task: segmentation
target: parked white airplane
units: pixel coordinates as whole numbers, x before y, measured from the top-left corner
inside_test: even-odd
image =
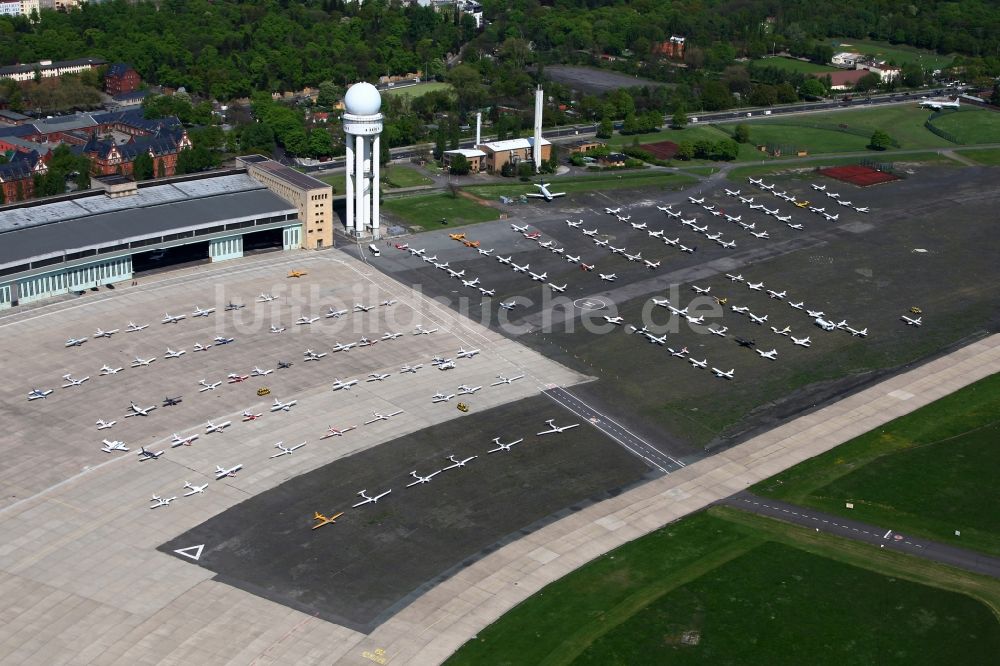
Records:
[[[731,249],[736,247],[736,241],[722,241],[718,241],[720,246],[727,249]]]
[[[691,358],[686,359],[691,363],[694,368],[703,369],[707,367],[707,359],[700,361],[695,360],[697,359]]]
[[[528,230],[528,225],[519,226],[515,224],[510,224],[511,228],[514,232],[523,233]]]
[[[540,274],[537,274],[533,272],[529,272],[531,279],[535,281],[544,282],[547,278],[547,271]]]
[[[389,341],[394,340],[403,336],[403,334],[401,333],[387,332],[379,339],[385,341]]]
[[[432,396],[432,403],[448,402],[457,395],[453,394],[446,394],[439,392]]]
[[[65,343],[65,347],[72,347],[81,346],[87,339],[86,335],[85,337],[79,338],[72,338],[68,339]]]
[[[810,205],[809,210],[817,214],[821,214],[825,213],[825,207],[817,207],[811,206]]]
[[[176,432],[172,436],[171,446],[175,448],[179,446],[191,446],[191,444],[199,438],[199,434],[195,434],[184,437],[180,437]]]
[[[331,306],[328,311],[325,315],[326,318],[339,318],[349,312],[345,309],[335,309]]]
[[[459,278],[463,277],[467,270],[463,269],[461,271],[457,271],[449,268],[447,271],[451,277],[455,278]]]
[[[643,261],[646,267],[650,269],[655,269],[659,267],[661,263],[661,260],[657,260],[656,262],[651,261],[645,258]]]
[[[784,299],[787,293],[786,289],[778,293],[777,291],[768,289],[767,292],[770,298],[780,300]]]
[[[914,319],[904,315],[900,318],[905,321],[907,325],[915,326],[918,327],[922,325],[922,316],[918,317]]]
[[[613,209],[609,208],[605,208],[606,213],[615,215],[619,214],[622,209],[620,207]]]
[[[778,329],[777,327],[773,326],[770,327],[773,332],[778,335],[789,336],[791,331],[790,326],[786,326],[782,329]]]
[[[826,196],[833,199],[837,200],[840,198],[840,194],[838,193],[828,191],[827,193],[826,191]]]
[[[620,316],[612,317],[605,315],[603,318],[609,323],[616,325],[622,325],[623,321],[623,317]]]
[[[495,386],[509,384],[524,377],[524,375],[522,374],[514,377],[509,378],[503,375],[497,375],[498,381],[491,384],[490,386]]]
[[[412,256],[422,256],[426,253],[426,249],[422,248],[420,249],[416,249],[410,248],[409,251]]]
[[[764,286],[764,282],[754,283],[747,282],[748,289],[754,291],[762,291]]]
[[[776,214],[775,219],[783,223],[787,223],[791,221],[791,215],[781,216]]]
[[[262,413],[255,413],[248,409],[242,412],[242,421],[245,422],[254,421],[262,417]]]
[[[483,256],[491,256],[495,250],[493,248],[486,250],[481,248],[477,248],[478,253]]]
[[[500,303],[500,307],[505,310],[513,310],[516,304],[514,301],[510,301],[505,303],[503,302]]]
[[[295,323],[298,325],[310,325],[318,320],[320,317],[316,316],[316,317],[301,316]]]
[[[556,426],[553,419],[547,419],[545,422],[549,429],[535,434],[540,436],[547,434],[559,433],[579,426],[579,423],[565,426]]]
[[[403,409],[397,409],[396,411],[385,414],[381,414],[378,412],[372,412],[372,416],[369,420],[365,421],[365,425],[370,425],[378,421],[387,421],[393,417],[403,413]]]
[[[463,384],[458,386],[457,395],[464,395],[473,394],[482,389],[482,386],[470,386]]]
[[[456,355],[456,358],[471,358],[476,355],[480,353],[480,349],[475,349],[465,350],[464,347],[460,349]]]
[[[606,247],[610,244],[608,240],[596,239],[596,237],[593,241],[596,246],[601,247]]]
[[[748,312],[748,315],[752,322],[762,326],[767,320],[769,315],[764,315],[762,318],[756,315],[751,312]]]
[[[106,421],[102,419],[99,419],[95,422],[98,430],[108,429],[114,426],[118,422],[114,420],[110,421]]]
[[[143,330],[148,327],[148,324],[138,325],[131,321],[129,321],[128,326],[126,330],[128,332],[137,332]]]
[[[549,281],[548,286],[555,292],[560,293],[565,292],[566,288],[568,287],[568,283],[561,286],[558,286],[550,282]]]
[[[187,352],[184,350],[175,351],[168,347],[163,358],[167,359],[174,358],[178,358]]]
[[[512,260],[512,255],[509,256],[505,258],[501,257],[497,257],[498,262],[505,265],[510,265]]]
[[[734,379],[734,375],[735,369],[731,369],[730,371],[726,372],[714,367],[710,368],[715,375],[715,376],[729,380]]]
[[[327,355],[327,352],[316,352],[310,349],[309,349],[302,353],[304,357],[304,362],[314,361],[318,361]]]
[[[454,464],[445,467],[441,471],[446,471],[454,468],[463,467],[472,460],[478,457],[477,455],[473,455],[468,458],[461,460],[456,459],[454,454],[451,454],[446,458]]]
[[[222,345],[229,344],[235,341],[235,338],[229,337],[220,336],[216,336],[213,341],[216,346]]]
[[[229,427],[232,423],[229,421],[225,421],[219,424],[215,424],[211,421],[208,421],[206,425],[206,434],[215,433],[223,433],[225,428]]]
[[[555,198],[565,196],[566,192],[551,192],[548,188],[547,184],[543,182],[541,183],[535,183],[534,186],[540,189],[539,193],[527,193],[526,196],[534,198],[542,198],[547,201],[551,201]]]
[[[319,438],[322,440],[331,437],[338,436],[342,436],[346,433],[357,428],[357,425],[352,425],[345,428],[339,429],[332,426],[328,426],[328,432]]]
[[[480,279],[477,277],[471,280],[462,280],[463,285],[470,288],[477,288],[478,284],[480,283]]]
[[[500,438],[498,437],[492,440],[497,446],[494,448],[487,451],[488,455],[497,452],[510,452],[513,446],[519,443],[523,442],[523,437],[506,444],[500,442]]]
[[[740,190],[729,190],[728,188],[724,188],[725,190],[726,195],[734,197],[738,197],[740,194]]]
[[[762,239],[768,239],[769,235],[767,231],[762,231],[760,232],[751,232],[751,236],[752,235],[757,238]]]
[[[354,312],[364,312],[366,313],[371,310],[377,306],[371,305],[355,304],[353,308]]]
[[[518,273],[518,272],[522,273],[528,271],[530,267],[530,264],[525,264],[524,266],[520,266],[515,263],[511,263],[514,272]]]
[[[383,374],[377,373],[370,373],[366,382],[383,381],[390,377],[391,375],[387,373]]]
[[[704,197],[700,198],[696,198],[692,196],[688,197],[689,202],[693,203],[694,204],[699,204],[699,205],[704,203],[705,199]]]
[[[683,212],[679,211],[669,210],[668,212],[667,210],[667,215],[674,218],[680,218]]]
[[[215,312],[215,308],[203,309],[196,305],[195,310],[191,313],[195,317],[206,317]]]
[[[692,230],[696,231],[700,233],[706,233],[708,230],[708,226],[706,225],[700,227],[696,225],[691,225]]]
[[[792,302],[789,301],[788,303],[790,307],[801,310],[804,309],[804,302],[800,302],[796,303]]]
[[[407,488],[422,484],[429,483],[433,477],[441,473],[444,470],[438,470],[424,477],[417,474],[415,470],[411,471],[411,476],[416,480],[406,485]]]
[[[297,404],[297,400],[292,400],[288,402],[283,402],[276,398],[275,398],[273,403],[270,409],[271,412],[282,411],[288,412],[291,408]]]
[[[171,324],[176,323],[181,320],[185,319],[186,315],[179,315],[175,316],[165,312],[165,315],[161,322],[161,323],[166,324]]]
[[[131,413],[126,414],[126,418],[134,416],[148,416],[148,413],[156,409],[156,405],[148,406],[150,407],[143,408],[139,406],[134,402],[130,402],[130,407]]]
[[[111,338],[113,334],[117,333],[120,329],[113,329],[106,331],[98,328],[93,335],[94,338]]]
[[[338,343],[332,347],[332,352],[348,351],[358,344],[354,342],[348,343]]]
[[[391,493],[391,489],[388,490],[380,494],[373,496],[368,496],[366,493],[366,488],[356,494],[364,498],[362,501],[352,505],[352,508],[356,508],[371,503],[377,503],[379,499]]]
[[[271,302],[277,298],[269,293],[262,292],[257,298],[256,300],[258,303]]]
[[[755,179],[752,177],[748,177],[749,182],[754,185],[761,186],[763,185],[763,179]]]
[[[155,357],[148,359],[143,359],[139,357],[135,357],[131,364],[132,368],[149,366],[151,363],[155,362],[156,358]]]
[[[853,207],[853,202],[841,199],[837,201],[839,205],[847,207]]]
[[[479,290],[483,296],[489,296],[491,297],[495,295],[495,289],[486,289],[480,286]]]
[[[552,240],[551,240],[543,242],[539,241],[539,247],[546,248],[544,249],[549,249],[553,247],[554,245],[554,241]]]
[[[699,294],[707,294],[711,291],[711,287],[704,288],[696,285],[692,285],[692,290]]]
[[[731,310],[739,314],[745,314],[749,312],[749,306],[738,306],[732,305]]]
[[[614,254],[624,254],[626,250],[624,246],[620,248],[617,248],[613,246],[609,246],[610,251]]]
[[[27,396],[28,401],[32,401],[38,399],[44,399],[54,391],[51,389],[45,390],[36,388],[36,389],[31,390]]]
[[[839,213],[831,215],[832,214],[823,213],[823,216],[829,221],[837,221],[839,218]]]
[[[808,316],[815,318],[819,317],[823,317],[826,313],[822,311],[814,311],[806,309]]]
[[[710,328],[706,329],[712,334],[722,337],[726,337],[726,332],[728,331],[728,327],[724,326],[720,329],[716,329]]]
[[[812,189],[816,190],[817,191],[825,191],[827,187],[828,186],[824,185],[821,186],[814,183],[812,184],[811,185]]]
[[[261,369],[255,365],[251,372],[251,376],[265,376],[271,374],[275,369]]]
[[[751,204],[755,201],[753,197],[746,197],[740,196],[739,199],[742,203],[747,204]]]
[[[102,376],[106,376],[116,374],[122,370],[122,367],[113,368],[105,364],[101,367],[100,374]]]
[[[598,234],[598,230],[599,229],[595,228],[592,230],[582,230],[583,235],[589,237],[594,237]]]
[[[776,360],[777,356],[777,350],[775,349],[765,352],[758,349],[754,349],[761,357],[771,360]]]
[[[198,382],[202,388],[199,389],[199,392],[203,392],[211,390],[215,391],[214,390],[224,382],[220,381],[213,383],[208,383],[206,379],[203,379]]]
[[[640,230],[644,230],[648,227],[647,223],[643,222],[641,223],[630,223],[633,229]]]
[[[191,496],[195,494],[203,494],[208,486],[207,483],[200,486],[194,485],[186,481],[183,488],[189,490],[182,496],[187,497]]]
[[[796,338],[793,336],[790,337],[794,345],[802,346],[803,347],[807,347],[811,346],[811,342],[810,337],[806,337],[801,339]]]
[[[852,336],[857,337],[867,337],[867,327],[863,329],[855,329],[848,326],[846,329],[850,332]]]
[[[139,462],[141,462],[152,459],[154,460],[157,459],[164,454],[164,451],[160,451],[156,452],[146,450],[144,447],[141,447],[139,452],[136,453],[139,457]]]
[[[679,247],[680,251],[688,253],[692,253],[697,249],[693,247],[689,247],[682,244],[680,244]]]
[[[617,278],[616,274],[612,273],[613,274],[602,274],[604,273],[600,274],[600,278],[605,281],[612,282],[616,280]]]
[[[124,442],[117,440],[112,441],[105,439],[102,441],[104,445],[101,450],[106,453],[110,453],[116,451],[129,451],[129,449]]]
[[[664,238],[665,230],[660,229],[656,231],[648,230],[646,234],[650,237],[662,239]]]
[[[217,465],[215,474],[216,476],[216,480],[220,480],[227,477],[235,477],[236,473],[243,468],[243,464],[238,464],[229,468],[225,468]]]
[[[670,347],[666,347],[671,356],[680,358],[684,358],[688,351],[687,346],[680,349],[676,350]]]
[[[862,213],[868,213],[870,209],[868,208],[870,207],[855,207],[855,211]]]
[[[200,343],[195,343],[192,349],[193,352],[197,352],[206,351],[212,347],[212,344],[204,345]],[[281,327],[280,331],[274,331],[275,327],[273,325],[271,328],[271,333],[283,331],[285,329]]]
[[[732,216],[727,214],[725,216],[728,222],[729,221],[735,223],[740,223],[742,219],[742,215]]]
[[[158,508],[163,506],[167,506],[173,501],[177,499],[176,497],[162,498],[155,494],[153,494],[150,501],[155,502],[148,508],[153,509]]]
[[[700,325],[704,324],[704,315],[697,317],[686,316],[687,321],[691,324]]]
[[[284,446],[283,441],[280,441],[275,444],[275,448],[279,449],[279,453],[273,455],[268,458],[272,459],[286,455],[290,455],[296,450],[306,445],[305,441],[297,445],[290,447]]]
[[[339,390],[350,390],[352,386],[358,384],[358,380],[354,379],[349,380],[345,381],[339,380],[339,378],[335,378],[335,382],[332,386],[332,390],[336,391]]]
[[[741,274],[737,275],[729,274],[728,273],[724,275],[734,282],[744,282],[744,278]]]
[[[405,365],[400,369],[400,373],[408,373],[415,374],[419,369],[423,367],[423,364],[417,364],[413,366]]]

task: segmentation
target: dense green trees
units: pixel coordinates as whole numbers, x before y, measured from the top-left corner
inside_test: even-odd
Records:
[[[893,142],[892,138],[888,134],[881,130],[875,130],[868,145],[868,148],[879,151],[883,151],[891,147]]]

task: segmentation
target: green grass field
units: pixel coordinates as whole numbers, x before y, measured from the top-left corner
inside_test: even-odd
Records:
[[[402,188],[433,184],[432,180],[424,175],[418,170],[408,166],[393,164],[383,170],[382,181],[392,188]]]
[[[555,178],[550,181],[552,191],[571,193],[628,188],[659,187],[670,189],[678,189],[695,182],[695,178],[687,175],[657,170],[641,170],[639,171],[605,172],[589,176]],[[538,191],[534,185],[515,180],[499,184],[467,186],[462,189],[482,199],[497,200],[502,196],[515,197],[528,193],[534,193]]]
[[[908,62],[918,62],[924,69],[931,70],[945,68],[951,64],[955,54],[947,55],[942,55],[937,52],[900,44],[896,45],[872,40],[842,38],[832,40],[831,44],[835,52],[856,52],[871,55],[886,61],[893,61],[898,65]]]
[[[1000,114],[983,109],[964,109],[956,111],[947,112],[932,121],[934,126],[953,135],[963,144],[994,143],[1000,142]]]
[[[958,545],[1000,555],[1000,483],[1000,445],[1000,374],[991,376],[867,434],[854,439],[754,486],[754,492],[907,532]],[[853,502],[854,510],[845,508],[845,502]]]
[[[453,197],[447,193],[434,194],[386,199],[381,206],[402,219],[406,225],[424,228],[424,230],[442,228],[440,220],[446,218],[450,227],[499,219],[500,214],[497,209],[485,206],[463,197]]]
[[[726,132],[707,124],[690,124],[683,129],[679,130],[666,128],[658,132],[625,136],[616,132],[607,142],[610,148],[620,148],[633,145],[637,139],[639,144],[667,141],[678,143],[685,141],[695,142],[701,140],[707,140],[713,143],[732,137]],[[737,161],[757,160],[770,158],[756,150],[754,146],[747,144],[741,144]],[[715,163],[702,160],[693,160],[689,162],[674,160],[675,166],[682,166],[686,164],[699,165]],[[689,115],[689,118],[698,116]]]
[[[719,664],[857,664],[899,662],[937,664],[958,653],[965,663],[987,663],[1000,647],[1000,625],[990,607],[1000,607],[1000,583],[992,579],[964,574],[932,563],[885,551],[872,553],[872,547],[726,508],[718,507],[683,519],[597,559],[532,596],[461,648],[447,664]]]
[[[982,150],[958,150],[957,153],[979,164],[986,166],[1000,166],[1000,149],[984,149]]]
[[[795,117],[752,121],[748,123],[751,142],[757,144],[789,144],[807,150],[811,154],[864,151],[873,132],[877,129],[885,131],[900,144],[901,149],[952,147],[952,143],[932,133],[923,126],[930,114],[928,110],[920,108],[914,103],[879,107],[848,109],[840,111],[803,114]]]
[[[453,90],[451,84],[443,82],[432,82],[424,82],[409,86],[389,88],[381,91],[382,95],[397,96],[407,95],[413,98],[418,97],[430,92],[442,90],[449,91]]]
[[[318,175],[312,176],[329,185],[333,188],[333,194],[343,193],[345,185],[345,178],[342,173],[339,175]]]
[[[764,58],[754,61],[759,65],[764,66],[773,67],[787,71],[808,74],[821,74],[829,72],[838,71],[838,68],[828,65],[823,65],[811,62],[799,60],[794,58],[780,57],[773,57],[769,58]]]

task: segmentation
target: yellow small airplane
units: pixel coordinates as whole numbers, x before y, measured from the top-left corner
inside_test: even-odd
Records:
[[[718,298],[720,297],[713,297],[716,302],[721,306],[725,305],[728,301],[727,297]]]
[[[314,516],[314,520],[321,521],[314,526],[310,529],[314,530],[327,524],[335,524],[336,519],[343,515],[343,512],[338,513],[328,518],[319,512],[315,512]]]
[[[473,248],[478,248],[480,245],[480,241],[466,240],[464,240],[463,243],[466,247]]]
[[[299,270],[291,270],[288,274],[288,278],[299,278],[303,276],[307,275],[307,272]]]
[[[449,236],[452,240],[461,241],[465,239],[465,234],[463,233],[456,233],[452,234],[449,234]]]
[[[806,208],[810,203],[810,201],[806,200],[802,201],[796,201],[794,202],[795,206],[799,207],[800,208]]]
[[[469,411],[469,406],[465,403],[458,403],[457,408],[458,410],[463,412],[464,413]]]

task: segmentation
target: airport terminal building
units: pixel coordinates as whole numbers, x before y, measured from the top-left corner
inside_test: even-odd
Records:
[[[140,183],[116,175],[94,180],[95,190],[0,208],[0,309],[133,279],[137,273],[171,265],[202,261],[216,262],[241,257],[246,253],[269,250],[317,249],[333,245],[332,188],[324,183],[258,155],[238,159],[239,169]]]

